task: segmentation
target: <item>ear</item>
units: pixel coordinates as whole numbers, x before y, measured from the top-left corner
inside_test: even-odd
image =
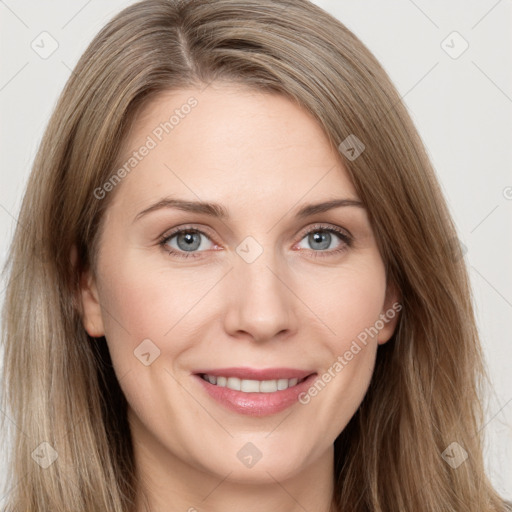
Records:
[[[377,339],[379,345],[386,343],[391,338],[395,331],[400,316],[400,312],[403,307],[400,301],[401,300],[401,296],[397,286],[393,281],[389,281],[386,288],[386,292],[384,304],[379,318],[384,323],[384,327],[380,330]]]
[[[85,331],[92,337],[100,337],[104,336],[104,327],[96,281],[91,270],[88,269],[79,276],[80,294],[80,299],[82,308],[82,321]],[[74,267],[77,259],[77,251],[74,245],[71,251],[71,261]]]

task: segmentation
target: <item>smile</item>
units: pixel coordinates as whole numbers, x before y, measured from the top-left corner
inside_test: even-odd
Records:
[[[241,379],[236,377],[216,376],[206,374],[202,374],[201,377],[208,382],[219,387],[225,387],[237,391],[248,393],[273,393],[287,389],[303,382],[306,378],[299,379],[295,378],[287,379],[261,380],[257,380]]]
[[[292,406],[298,402],[298,396],[309,388],[317,378],[317,372],[286,368],[260,369],[239,367],[235,368],[203,369],[195,372],[191,375],[199,384],[206,396],[229,411],[244,415],[261,417],[276,414]]]

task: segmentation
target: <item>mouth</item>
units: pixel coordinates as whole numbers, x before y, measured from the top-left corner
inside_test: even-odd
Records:
[[[218,376],[207,374],[199,374],[201,378],[211,384],[220,387],[224,387],[236,391],[240,391],[246,393],[273,393],[285,390],[301,383],[305,381],[307,377],[299,378],[284,378],[268,380],[245,379],[241,379],[237,377]]]
[[[295,404],[298,400],[299,395],[310,387],[317,376],[317,372],[285,368],[278,368],[261,370],[246,368],[227,368],[214,370],[210,369],[196,372],[192,375],[211,399],[231,411],[241,414],[253,416],[265,416],[277,413]]]

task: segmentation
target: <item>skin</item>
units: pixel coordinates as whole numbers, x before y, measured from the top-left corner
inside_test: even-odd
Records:
[[[128,417],[132,431],[140,489],[137,511],[145,511],[143,495],[154,512],[205,510],[216,512],[329,510],[333,488],[333,442],[359,407],[372,376],[378,345],[388,341],[395,330],[398,314],[381,329],[308,404],[297,403],[279,413],[263,417],[252,417],[231,411],[209,397],[191,374],[195,369],[236,366],[301,368],[324,374],[359,334],[378,320],[399,298],[386,283],[385,270],[365,208],[345,206],[299,220],[294,214],[302,205],[338,198],[359,199],[340,158],[313,117],[283,96],[253,91],[231,84],[216,82],[205,88],[165,92],[154,99],[136,118],[123,147],[123,163],[171,113],[193,95],[199,103],[117,186],[105,215],[95,275],[89,271],[82,279],[83,326],[91,336],[106,337],[117,377],[129,403]],[[160,237],[179,225],[204,231],[197,258],[177,258],[158,243]],[[218,202],[230,213],[227,220],[167,207],[133,220],[136,214],[165,197]],[[350,247],[333,233],[328,250],[306,236],[316,223],[349,231],[354,241]],[[236,247],[250,234],[264,250],[251,264],[238,255]],[[133,352],[148,337],[161,353],[149,366],[143,365]],[[251,469],[237,459],[237,452],[249,441],[263,454]],[[176,238],[166,244],[184,253]]]

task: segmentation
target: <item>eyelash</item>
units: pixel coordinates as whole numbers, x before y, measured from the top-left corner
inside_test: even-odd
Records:
[[[318,251],[308,250],[313,253],[313,257],[328,257],[335,254],[339,254],[352,246],[353,240],[351,236],[347,235],[344,231],[337,227],[320,224],[316,224],[309,230],[301,235],[298,241],[300,242],[303,238],[312,233],[322,231],[337,234],[344,244],[340,247],[336,249],[327,251],[323,250]],[[170,255],[182,258],[194,258],[201,257],[201,251],[194,252],[192,251],[177,251],[173,249],[170,250],[166,245],[172,238],[178,234],[190,232],[201,234],[210,239],[211,239],[205,232],[196,228],[186,226],[165,234],[159,239],[159,245]]]

